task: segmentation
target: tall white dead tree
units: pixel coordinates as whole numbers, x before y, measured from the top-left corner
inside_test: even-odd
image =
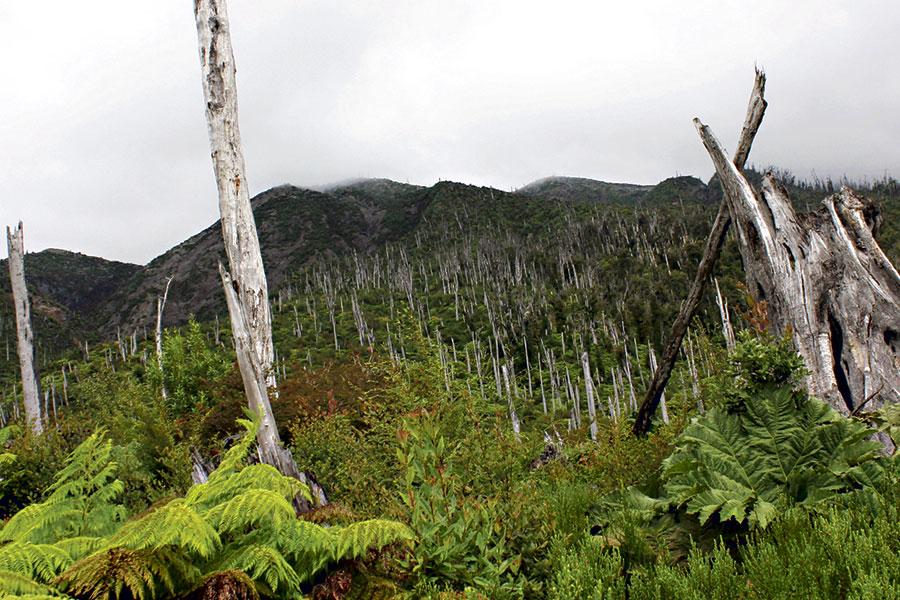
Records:
[[[305,475],[299,471],[289,451],[282,446],[268,396],[270,386],[274,387],[274,372],[272,368],[274,355],[267,285],[258,238],[250,201],[239,129],[235,67],[225,0],[195,0],[194,6],[211,153],[217,184],[225,249],[229,262],[229,270],[220,264],[219,269],[225,292],[239,368],[250,408],[262,416],[257,438],[261,460],[276,467],[282,473],[306,481]],[[325,500],[317,486],[312,485],[314,494]]]
[[[34,337],[31,322],[30,305],[26,285],[24,270],[24,238],[23,225],[20,221],[14,232],[7,226],[7,233],[9,257],[8,262],[13,300],[15,308],[19,360],[20,364],[26,420],[34,433],[39,434],[43,431],[40,406],[40,381],[34,361]]]
[[[156,355],[157,363],[160,374],[161,382],[161,393],[163,400],[167,400],[167,393],[164,376],[163,361],[162,317],[166,302],[169,290],[173,277],[167,278],[164,292],[162,296],[157,298],[157,318],[155,335]]]
[[[785,190],[770,173],[766,175],[759,195],[732,161],[727,160],[724,151],[707,126],[695,119],[695,124],[723,185],[726,201],[735,224],[749,289],[757,301],[766,301],[772,330],[790,333],[797,350],[809,370],[807,381],[809,392],[824,399],[843,414],[853,413],[866,404],[869,409],[900,400],[900,277],[874,238],[882,218],[876,204],[846,188],[824,200],[816,212],[798,216]]]

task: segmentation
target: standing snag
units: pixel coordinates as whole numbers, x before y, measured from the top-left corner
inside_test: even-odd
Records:
[[[173,277],[171,276],[167,278],[164,292],[162,296],[157,298],[157,317],[155,335],[156,356],[157,364],[160,373],[161,389],[161,395],[164,401],[167,399],[167,391],[165,385],[165,378],[163,361],[162,318],[169,290]]]
[[[283,448],[267,394],[275,382],[273,368],[274,353],[267,285],[257,232],[250,202],[239,128],[235,68],[225,0],[196,0],[194,6],[212,160],[217,183],[224,244],[230,267],[219,266],[231,322],[239,368],[250,408],[262,416],[257,435],[261,460],[276,467],[281,473],[306,481],[304,474],[300,473],[289,451]],[[311,481],[314,494],[325,500],[320,490]]]
[[[34,361],[34,338],[31,321],[30,307],[24,272],[24,238],[23,225],[20,221],[14,232],[7,226],[7,234],[9,257],[8,261],[13,301],[15,308],[17,336],[17,348],[20,365],[26,421],[34,433],[39,434],[43,431],[40,406],[40,381]]]

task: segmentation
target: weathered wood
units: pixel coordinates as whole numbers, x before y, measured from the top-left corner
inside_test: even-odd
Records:
[[[598,427],[596,417],[596,407],[594,393],[594,388],[592,380],[588,354],[585,350],[581,356],[582,365],[588,406],[590,423],[590,436],[593,441],[597,440]]]
[[[43,430],[40,406],[40,380],[35,362],[34,345],[34,336],[31,321],[30,305],[26,284],[24,268],[24,236],[23,225],[20,221],[14,232],[7,226],[7,234],[9,258],[8,263],[13,301],[15,309],[17,337],[17,348],[19,359],[23,392],[23,399],[26,420],[34,433],[40,434]]]
[[[704,293],[705,287],[721,252],[731,220],[727,201],[722,200],[706,244],[701,261],[689,292],[672,327],[668,343],[663,353],[659,366],[655,371],[645,397],[636,416],[632,431],[636,435],[645,435],[649,430],[652,419],[670,376],[689,325]],[[765,75],[761,70],[757,69],[745,120],[739,139],[733,162],[738,170],[742,169],[748,157],[753,140],[761,124],[767,105],[764,98],[765,82]]]
[[[169,276],[166,281],[166,284],[163,295],[157,298],[157,318],[155,336],[156,353],[157,365],[160,373],[161,389],[161,393],[163,400],[167,400],[167,392],[165,384],[163,363],[162,330],[162,317],[171,283],[173,277]]]
[[[734,218],[749,289],[756,300],[767,302],[769,323],[775,333],[789,333],[809,372],[806,379],[809,392],[827,401],[837,410],[848,415],[866,400],[871,410],[886,403],[900,401],[900,276],[874,239],[881,217],[876,204],[846,188],[824,200],[816,212],[801,216],[796,213],[785,190],[770,173],[765,176],[759,196],[736,166],[724,158],[723,150],[707,126],[695,118],[695,124],[725,189],[726,200]]]
[[[217,184],[225,250],[229,261],[230,273],[220,263],[219,268],[231,321],[237,359],[250,409],[260,413],[261,423],[257,436],[261,460],[278,468],[284,474],[306,481],[306,477],[298,469],[289,451],[282,447],[268,395],[270,387],[274,387],[275,377],[273,366],[274,353],[267,285],[257,232],[250,202],[239,128],[235,68],[225,0],[195,0],[194,6],[199,42],[200,61],[212,160]]]

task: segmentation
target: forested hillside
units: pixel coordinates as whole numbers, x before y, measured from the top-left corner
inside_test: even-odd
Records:
[[[64,594],[70,597],[316,597],[649,598],[898,597],[897,458],[884,456],[861,421],[845,419],[801,390],[802,364],[786,343],[765,333],[766,308],[749,299],[734,238],[727,244],[710,286],[675,369],[661,417],[649,437],[633,438],[629,426],[698,262],[719,200],[717,185],[681,176],[649,188],[552,177],[513,193],[445,181],[427,188],[380,180],[361,180],[319,192],[282,185],[252,200],[271,290],[278,394],[272,397],[273,412],[298,467],[321,485],[330,503],[294,519],[291,501],[306,488],[252,460],[254,417],[248,420],[215,263],[224,252],[217,223],[142,267],[52,250],[27,255],[47,432],[38,438],[23,432],[10,301],[4,308],[3,414],[5,454],[0,465],[0,514],[9,521],[0,532],[0,589],[11,595]],[[896,263],[900,249],[900,198],[892,180],[866,187],[884,211],[878,241]],[[165,309],[161,370],[152,341],[158,300],[168,276],[174,277]],[[827,185],[789,183],[799,208],[828,193]],[[867,414],[869,425],[896,432],[896,413]],[[197,471],[211,471],[207,483],[191,486]],[[726,349],[729,326],[738,332],[736,348]]]

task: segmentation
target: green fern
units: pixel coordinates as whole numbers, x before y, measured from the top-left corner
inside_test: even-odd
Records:
[[[21,429],[14,425],[10,425],[6,427],[0,428],[0,449],[4,448],[7,444],[12,436],[17,435]],[[9,452],[0,451],[0,467],[10,464],[16,460],[16,455]]]
[[[221,545],[217,532],[205,519],[191,508],[182,498],[177,498],[137,519],[128,522],[114,535],[108,541],[107,547],[120,547],[135,550],[154,550],[170,546],[179,547],[202,558],[210,557]]]
[[[115,478],[116,465],[112,458],[112,443],[105,439],[102,431],[94,434],[77,447],[67,459],[65,467],[59,472],[53,485],[48,489],[49,495],[44,502],[30,505],[19,512],[10,519],[0,532],[0,541],[27,541],[35,543],[50,543],[70,537],[107,535],[116,529],[126,515],[124,507],[114,502],[124,490],[124,484]]]
[[[53,581],[65,591],[74,595],[94,599],[118,598],[150,599],[175,594],[181,581],[189,581],[199,577],[199,572],[176,550],[134,550],[118,547],[96,553],[76,563]]]
[[[53,545],[45,544],[34,544],[27,542],[13,542],[0,547],[0,571],[9,571],[18,573],[39,581],[46,581],[52,578],[65,569],[73,562],[71,556],[63,549]]]
[[[47,595],[51,593],[51,588],[38,582],[34,581],[31,577],[16,571],[0,569],[0,598],[5,598],[12,597],[16,598],[28,595]]]
[[[123,523],[124,508],[114,503],[122,491],[122,483],[115,479],[116,465],[112,458],[112,447],[100,431],[87,439],[72,453],[43,502],[22,509],[0,532],[0,576],[0,594],[50,594],[61,591],[82,598],[132,598],[139,600],[172,597],[186,589],[237,589],[245,598],[266,597],[297,598],[302,585],[333,562],[356,559],[391,544],[412,541],[413,533],[403,524],[382,520],[365,521],[344,527],[326,527],[297,519],[291,501],[299,494],[310,494],[305,484],[285,476],[269,465],[245,465],[259,422],[258,418],[241,421],[248,433],[227,452],[219,468],[210,475],[207,483],[193,487],[184,498],[177,498]]]
[[[406,525],[394,521],[375,519],[354,523],[345,527],[337,527],[331,528],[327,531],[334,539],[332,559],[336,561],[360,558],[373,549],[379,550],[387,546],[400,542],[412,542],[415,538],[414,534]]]

